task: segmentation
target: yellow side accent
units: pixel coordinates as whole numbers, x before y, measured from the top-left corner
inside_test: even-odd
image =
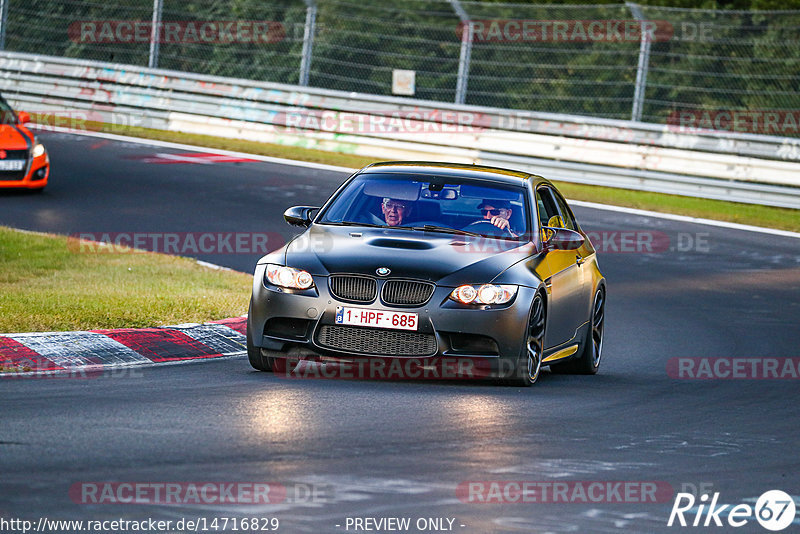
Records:
[[[546,363],[552,361],[561,359],[573,355],[578,349],[578,344],[571,346],[561,350],[546,358],[541,363]]]

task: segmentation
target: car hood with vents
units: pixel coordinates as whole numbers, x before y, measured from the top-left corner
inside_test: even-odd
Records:
[[[445,286],[455,286],[465,283],[489,282],[512,265],[529,257],[537,251],[532,243],[490,238],[406,229],[319,225],[315,224],[280,250],[262,259],[262,264],[282,254],[285,265],[305,270],[318,277],[339,273],[361,274],[375,276],[377,269],[384,267],[392,270],[388,277],[426,280]]]

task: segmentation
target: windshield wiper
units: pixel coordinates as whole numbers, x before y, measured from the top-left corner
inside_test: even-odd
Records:
[[[433,225],[427,225],[427,224],[421,227],[412,227],[413,230],[422,231],[433,231],[452,234],[465,235],[477,237],[484,237],[480,234],[470,232],[463,230],[455,229],[448,227]]]
[[[340,222],[324,222],[320,224],[336,226],[356,226],[376,228],[401,230],[424,231],[432,231],[451,234],[464,235],[478,237],[486,237],[480,234],[452,228],[448,227],[434,225],[414,226],[392,226],[361,222],[342,221]]]
[[[357,226],[364,227],[383,228],[387,226],[381,225],[370,223],[362,222],[342,221],[340,222],[322,222],[321,224],[331,225],[336,226]]]

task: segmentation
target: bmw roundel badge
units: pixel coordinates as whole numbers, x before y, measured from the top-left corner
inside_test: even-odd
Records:
[[[380,276],[386,276],[390,274],[391,272],[390,268],[385,267],[381,267],[377,269],[376,268],[376,273]]]

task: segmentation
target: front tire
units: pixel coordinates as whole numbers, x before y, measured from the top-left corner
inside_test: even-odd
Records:
[[[248,360],[251,366],[256,370],[268,372],[272,370],[272,368],[268,359],[263,357],[261,353],[261,348],[254,346],[251,333],[251,328],[250,313],[248,312],[247,332],[246,336]]]
[[[519,357],[512,375],[504,380],[505,385],[520,387],[528,387],[534,384],[538,379],[541,371],[546,321],[546,307],[541,293],[537,292],[531,306],[531,312],[528,323],[524,354]]]

